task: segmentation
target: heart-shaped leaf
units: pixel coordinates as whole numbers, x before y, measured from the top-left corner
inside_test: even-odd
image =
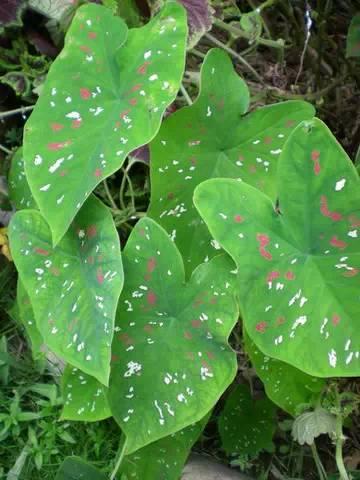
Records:
[[[276,429],[275,416],[276,408],[274,404],[266,398],[258,400],[254,400],[251,395],[249,388],[245,385],[237,385],[230,394],[227,399],[218,421],[219,431],[223,448],[227,454],[235,454],[255,456],[262,450],[271,450],[273,446],[272,439]]]
[[[196,186],[205,180],[218,177],[239,178],[259,188],[275,200],[277,193],[276,181],[277,161],[284,142],[293,128],[299,121],[313,117],[313,106],[304,102],[290,101],[262,108],[243,117],[249,106],[249,94],[246,84],[235,72],[230,59],[224,51],[214,48],[206,56],[201,72],[201,90],[195,103],[190,107],[184,108],[170,116],[162,125],[158,135],[151,144],[151,177],[152,193],[149,215],[157,221],[172,235],[183,256],[187,272],[190,273],[200,263],[218,253],[219,244],[212,239],[192,203],[193,192]]]
[[[292,437],[301,445],[307,444],[312,445],[317,437],[322,434],[331,434],[335,433],[336,427],[336,417],[323,408],[319,407],[313,411],[304,413],[295,419],[292,430]]]
[[[358,325],[360,310],[360,243],[358,238],[360,222],[360,179],[352,163],[325,125],[318,119],[300,124],[291,136],[285,146],[278,171],[279,211],[264,194],[246,183],[233,180],[210,180],[199,186],[194,197],[198,209],[215,238],[237,263],[239,270],[239,294],[242,312],[248,334],[264,354],[286,362],[311,375],[320,377],[343,376],[357,376],[360,372],[360,332]]]
[[[78,9],[67,35],[64,49],[51,66],[42,94],[26,125],[24,141],[25,167],[29,185],[42,214],[50,225],[54,244],[58,243],[67,230],[78,210],[91,192],[99,182],[120,168],[128,153],[152,139],[159,127],[162,116],[166,108],[175,98],[183,72],[187,29],[184,8],[174,2],[169,2],[160,13],[142,28],[130,30],[127,40],[127,27],[119,17],[113,17],[109,9],[95,4],[87,4]],[[61,215],[53,214],[61,208]]]
[[[21,279],[29,295],[34,312],[37,326],[45,342],[51,350],[71,364],[96,378],[101,382],[107,385],[110,368],[110,354],[116,306],[123,283],[122,263],[118,237],[110,212],[99,200],[92,196],[86,202],[74,221],[71,228],[57,247],[52,247],[50,228],[37,210],[24,210],[16,213],[11,222],[9,232],[11,251]]]
[[[178,250],[165,231],[152,220],[145,218],[136,225],[124,249],[125,288],[120,298],[116,321],[116,327],[121,330],[115,335],[112,347],[113,355],[109,393],[109,402],[113,415],[127,437],[127,450],[128,454],[150,443],[180,430],[204,417],[234,378],[236,371],[236,355],[226,342],[239,314],[229,281],[233,264],[229,256],[222,255],[196,269],[189,283],[185,285],[183,263]]]
[[[208,420],[208,414],[204,419],[199,422],[169,436],[155,442],[124,458],[123,465],[121,469],[121,473],[131,480],[179,480],[183,467],[193,445],[198,439]]]
[[[81,459],[81,458],[73,456],[74,457],[67,457],[62,464],[56,476],[55,480],[105,480],[108,478],[104,474],[99,471],[94,467]]]
[[[11,167],[9,173],[8,181],[9,189],[9,197],[12,202],[17,210],[28,208],[36,209],[37,207],[36,203],[33,197],[28,184],[25,173],[24,164],[23,153],[22,148],[19,148],[14,155],[11,160]]]
[[[325,383],[323,379],[312,377],[286,363],[264,355],[252,341],[246,333],[245,335],[245,348],[256,371],[256,373],[263,383],[268,397],[285,411],[294,416],[296,416],[299,406],[306,404],[315,405],[319,399]]]
[[[62,411],[61,418],[65,420],[84,421],[90,422],[103,420],[111,416],[111,412],[108,405],[106,394],[106,388],[94,378],[74,367],[67,365],[62,376],[62,393],[64,400],[64,406]]]

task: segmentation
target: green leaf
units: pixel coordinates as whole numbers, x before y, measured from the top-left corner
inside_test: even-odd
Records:
[[[203,420],[176,433],[155,442],[124,458],[123,466],[119,472],[127,478],[134,480],[179,480],[182,470],[192,447],[201,434],[208,420],[208,414]]]
[[[129,27],[138,27],[141,23],[141,15],[139,9],[137,5],[136,0],[114,0],[118,14],[124,19]]]
[[[11,164],[8,181],[9,187],[9,197],[12,202],[17,210],[28,208],[36,209],[37,207],[36,203],[32,195],[25,175],[23,153],[22,148],[19,148],[15,153],[11,160]]]
[[[9,376],[9,363],[0,361],[0,382],[1,384],[6,386],[8,384]],[[5,335],[4,335],[0,337],[0,352],[6,354],[8,353],[7,343],[7,339]]]
[[[226,342],[238,316],[237,305],[228,281],[234,263],[225,255],[218,256],[210,263],[201,265],[194,273],[188,284],[184,285],[184,266],[179,252],[164,230],[153,221],[146,218],[137,223],[124,250],[124,268],[127,281],[119,302],[116,324],[118,331],[115,336],[112,347],[113,355],[109,392],[109,402],[113,415],[127,437],[127,450],[128,454],[152,442],[176,432],[201,419],[214,405],[236,374],[236,355]]]
[[[260,378],[264,385],[267,396],[277,405],[293,416],[296,416],[298,408],[302,405],[306,404],[310,404],[314,405],[319,398],[325,383],[323,379],[312,377],[286,363],[264,355],[252,341],[246,333],[245,335],[245,348],[258,377]]]
[[[313,116],[313,106],[304,102],[285,102],[259,109],[243,117],[249,106],[249,91],[244,81],[237,75],[227,54],[220,49],[213,49],[206,56],[201,72],[201,89],[198,98],[191,107],[184,108],[172,115],[163,123],[158,135],[151,144],[151,177],[152,193],[149,215],[162,225],[173,237],[183,257],[188,275],[200,263],[218,253],[218,244],[212,239],[192,203],[193,192],[196,186],[205,180],[218,177],[239,178],[259,188],[275,200],[277,194],[276,175],[278,158],[286,138],[299,121]]]
[[[74,457],[67,457],[62,464],[56,476],[55,480],[105,480],[108,478],[104,474],[97,470],[96,468],[82,460],[81,458],[73,456]]]
[[[252,396],[247,385],[237,385],[232,391],[227,399],[223,410],[220,415],[218,422],[219,431],[223,448],[228,455],[233,454],[248,455],[254,458],[261,450],[266,450],[271,451],[273,446],[272,440],[276,427],[275,417],[276,409],[275,405],[265,397],[265,399],[255,400]]]
[[[106,396],[106,388],[94,378],[74,367],[67,365],[62,376],[62,392],[64,400],[64,405],[61,416],[63,420],[85,421],[89,422],[102,420],[111,416],[111,412],[109,408]]]
[[[234,259],[239,269],[239,298],[247,333],[264,354],[288,363],[311,375],[321,377],[344,376],[358,376],[360,372],[360,357],[358,349],[360,334],[357,321],[360,313],[359,291],[360,285],[360,243],[358,237],[360,222],[360,179],[352,163],[325,125],[318,118],[298,126],[284,147],[278,172],[279,209],[275,209],[269,198],[246,183],[232,180],[210,180],[199,186],[195,193],[195,204],[215,238]]]
[[[331,434],[335,433],[336,425],[336,417],[323,408],[319,407],[313,411],[304,413],[295,419],[292,430],[292,437],[301,445],[307,444],[311,445],[318,436],[322,434]]]
[[[357,13],[352,19],[350,24],[346,41],[346,55],[349,59],[349,57],[360,57],[360,13]]]
[[[52,351],[68,362],[95,377],[102,383],[107,384],[110,370],[110,352],[116,306],[123,282],[123,275],[118,236],[110,212],[99,200],[91,196],[76,217],[71,228],[57,247],[52,247],[50,228],[37,210],[24,210],[16,213],[10,224],[9,235],[12,254],[21,279],[29,295],[34,312],[37,326],[45,342]]]
[[[175,99],[184,68],[186,32],[185,10],[175,2],[169,2],[159,14],[144,27],[130,31],[127,39],[127,27],[119,17],[113,17],[109,9],[95,4],[87,4],[78,9],[67,35],[64,49],[51,66],[42,94],[26,125],[24,141],[25,168],[31,190],[42,214],[50,226],[54,244],[58,243],[67,230],[78,210],[97,184],[120,168],[129,152],[151,140],[158,130],[164,110]],[[61,215],[53,213],[61,211]]]
[[[18,277],[17,288],[17,298],[16,298],[18,309],[19,315],[19,319],[24,328],[29,339],[30,340],[32,356],[34,360],[41,360],[44,356],[42,349],[44,342],[42,337],[36,324],[34,314],[29,296],[26,291],[23,284]]]
[[[242,29],[246,32],[251,35],[250,39],[252,44],[254,42],[261,36],[262,30],[262,19],[260,14],[257,9],[253,11],[248,13],[246,13],[241,15],[240,21],[240,25]]]

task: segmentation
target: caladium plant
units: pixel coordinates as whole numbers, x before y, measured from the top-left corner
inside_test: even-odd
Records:
[[[236,355],[228,344],[228,337],[238,317],[238,310],[229,279],[233,265],[232,260],[223,254],[196,269],[189,282],[184,286],[184,268],[182,259],[176,247],[165,231],[152,220],[147,218],[139,221],[132,232],[123,253],[126,283],[119,302],[116,323],[117,330],[112,347],[113,358],[108,396],[112,413],[127,437],[126,450],[128,454],[148,444],[178,431],[203,418],[214,405],[236,375]]]
[[[125,23],[105,8],[94,4],[88,4],[79,8],[67,34],[64,48],[50,68],[41,96],[25,127],[24,144],[25,168],[30,188],[43,216],[50,226],[53,243],[57,244],[67,231],[77,212],[98,183],[120,168],[129,152],[152,139],[159,127],[162,116],[166,108],[176,97],[184,67],[187,26],[183,7],[174,2],[170,2],[143,28],[128,30]],[[53,214],[61,208],[61,215]]]
[[[111,344],[113,333],[116,306],[123,283],[123,271],[118,236],[110,212],[96,197],[90,197],[76,217],[70,229],[58,245],[53,247],[49,226],[37,210],[25,210],[17,212],[11,221],[9,233],[12,254],[21,279],[29,296],[34,312],[37,327],[46,344],[57,354],[74,366],[93,376],[104,384],[108,383],[110,368]]]
[[[360,179],[353,164],[327,128],[319,119],[299,124],[288,140],[282,153],[277,175],[278,207],[266,195],[245,182],[224,179],[210,180],[197,187],[193,200],[215,239],[233,257],[239,269],[238,292],[247,333],[263,353],[283,361],[311,375],[321,377],[344,376],[357,376],[360,372],[359,330],[357,324],[360,311],[359,295],[360,279],[360,243],[358,238],[360,222]]]
[[[311,118],[314,114],[314,109],[310,104],[300,101],[291,101],[265,107],[245,115],[249,107],[249,92],[245,83],[237,74],[228,55],[220,49],[213,49],[206,55],[201,72],[201,88],[198,98],[192,106],[181,109],[165,120],[158,134],[151,144],[151,202],[148,214],[158,222],[171,234],[184,258],[185,265],[188,275],[199,264],[217,254],[219,247],[218,242],[212,238],[193,205],[192,198],[195,187],[205,180],[218,177],[239,178],[258,188],[275,200],[277,193],[276,179],[278,159],[285,141],[292,130],[300,121]]]

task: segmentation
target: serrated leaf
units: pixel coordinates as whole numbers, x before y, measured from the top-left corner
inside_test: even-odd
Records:
[[[11,222],[9,229],[9,235],[12,254],[21,279],[30,298],[38,329],[49,348],[66,361],[98,379],[102,384],[107,384],[110,370],[110,352],[116,306],[123,283],[123,273],[118,236],[110,212],[99,200],[91,196],[79,212],[70,229],[57,247],[52,247],[50,228],[37,210],[24,210],[16,213]]]
[[[124,458],[123,466],[120,470],[120,479],[122,474],[127,478],[134,480],[179,480],[182,470],[192,447],[199,437],[205,426],[208,420],[208,415],[203,420],[169,436],[155,442]]]
[[[31,303],[29,296],[26,291],[23,284],[18,277],[17,288],[17,296],[16,298],[19,316],[19,320],[25,329],[26,333],[29,338],[31,346],[31,351],[33,359],[36,360],[42,359],[44,357],[44,353],[42,351],[42,347],[44,343],[43,339],[36,324],[36,323]]]
[[[360,371],[360,357],[358,349],[360,334],[357,323],[360,312],[359,290],[360,284],[360,243],[358,237],[360,222],[360,179],[352,163],[325,125],[318,118],[298,126],[285,145],[278,171],[279,211],[275,209],[269,198],[246,183],[232,180],[210,180],[199,186],[195,193],[195,204],[215,238],[234,259],[239,269],[239,296],[246,330],[251,338],[264,354],[288,363],[311,375],[321,377],[344,376],[358,376]]]
[[[106,388],[93,377],[86,374],[80,370],[68,364],[65,369],[61,380],[62,386],[62,393],[64,400],[64,404],[61,416],[63,420],[83,421],[90,422],[103,420],[111,416],[111,412],[109,408],[106,393]]]
[[[310,376],[286,363],[264,355],[249,337],[246,333],[245,336],[245,348],[258,377],[260,378],[264,385],[267,396],[276,404],[294,417],[297,413],[297,409],[302,405],[307,404],[314,404],[320,397],[321,391],[325,384],[325,380]]]
[[[360,57],[360,13],[357,13],[352,19],[349,28],[346,41],[346,55],[349,59],[349,57]]]
[[[56,476],[55,480],[105,480],[107,479],[106,475],[102,473],[94,467],[80,458],[74,456],[72,457],[67,457],[62,464]]]
[[[253,399],[247,385],[237,385],[232,391],[226,400],[225,406],[220,415],[218,421],[218,426],[223,448],[227,454],[231,454],[248,455],[252,457],[256,456],[261,450],[271,450],[273,446],[272,439],[276,428],[275,415],[276,409],[274,404],[266,398],[258,400]]]
[[[162,116],[167,106],[175,99],[183,71],[185,54],[186,24],[184,8],[174,2],[169,2],[159,14],[142,28],[130,30],[126,41],[127,29],[125,23],[118,17],[113,17],[109,9],[98,5],[88,4],[78,9],[67,35],[64,49],[51,66],[40,98],[26,125],[24,141],[25,170],[31,190],[43,216],[50,225],[54,244],[58,243],[67,230],[78,210],[97,184],[120,168],[129,152],[151,140],[158,130]],[[61,215],[53,214],[61,208]]]
[[[9,173],[8,181],[9,191],[9,197],[12,202],[17,210],[28,208],[32,208],[36,209],[37,207],[36,203],[31,193],[25,174],[23,154],[22,148],[19,148],[13,156],[11,160],[11,165]]]
[[[233,379],[236,372],[236,355],[227,343],[227,339],[237,319],[237,306],[228,281],[233,264],[227,256],[219,256],[209,263],[201,265],[194,273],[188,284],[184,285],[184,266],[179,252],[164,230],[152,220],[146,218],[137,223],[124,250],[124,266],[127,281],[119,302],[116,325],[120,329],[114,338],[112,349],[114,355],[110,378],[109,401],[113,415],[127,437],[127,450],[128,454],[152,442],[176,432],[201,419],[210,410]]]
[[[206,179],[219,177],[240,178],[258,188],[275,199],[277,194],[276,175],[278,158],[284,142],[298,121],[313,117],[313,106],[304,102],[286,102],[262,108],[243,117],[249,106],[249,93],[245,82],[237,75],[227,54],[220,49],[213,49],[207,55],[201,70],[201,90],[198,98],[191,107],[181,109],[164,121],[158,135],[151,143],[151,178],[152,192],[149,215],[162,225],[173,237],[183,257],[188,275],[200,263],[218,253],[219,245],[211,237],[193,205],[192,198],[195,187]]]
[[[322,434],[334,434],[336,427],[336,417],[323,408],[319,407],[313,411],[304,413],[295,419],[293,424],[292,433],[293,438],[301,445],[307,444],[311,445],[318,436]]]

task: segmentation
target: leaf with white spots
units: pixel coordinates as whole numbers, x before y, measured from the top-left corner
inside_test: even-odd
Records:
[[[16,299],[18,311],[18,316],[21,323],[25,329],[27,335],[30,341],[31,347],[31,352],[34,360],[44,359],[44,354],[42,348],[44,342],[42,337],[36,324],[34,315],[29,296],[26,291],[23,284],[18,277],[17,288],[17,295]]]
[[[108,405],[106,394],[106,388],[93,377],[86,374],[80,370],[68,364],[65,369],[62,378],[62,393],[64,400],[64,404],[61,416],[62,420],[85,421],[90,422],[103,420],[111,416],[111,412]]]
[[[310,376],[298,369],[286,363],[264,355],[245,333],[245,349],[250,358],[252,364],[256,371],[256,373],[263,383],[267,395],[274,403],[293,416],[296,416],[299,406],[306,404],[315,405],[319,399],[325,383],[323,379]]]
[[[239,178],[253,185],[275,199],[277,190],[276,182],[277,162],[285,140],[294,127],[302,120],[311,118],[315,112],[309,103],[295,101],[285,102],[261,108],[245,116],[249,103],[249,92],[245,83],[236,73],[229,57],[223,50],[213,49],[206,55],[201,72],[201,87],[199,96],[192,106],[180,110],[164,121],[158,135],[150,144],[151,160],[151,177],[152,193],[149,215],[163,226],[171,235],[183,256],[187,273],[190,274],[197,265],[217,254],[220,247],[212,238],[195,209],[192,200],[194,190],[196,186],[207,179],[220,177]]]
[[[119,304],[116,320],[117,331],[112,345],[113,359],[110,379],[109,402],[113,415],[127,437],[127,452],[131,453],[161,438],[176,432],[201,419],[214,405],[236,375],[236,355],[229,346],[227,339],[237,319],[238,309],[229,280],[234,264],[228,256],[222,255],[197,268],[188,284],[185,283],[183,262],[177,248],[162,228],[150,219],[146,218],[137,223],[124,250],[124,266],[126,282]]]
[[[54,244],[58,243],[69,227],[78,210],[97,184],[120,168],[129,152],[151,140],[158,131],[164,110],[175,99],[184,68],[187,27],[184,8],[174,2],[170,2],[146,26],[128,31],[122,19],[113,16],[108,8],[93,4],[87,4],[78,9],[67,35],[64,48],[49,70],[42,94],[25,127],[24,146],[25,168],[31,190],[42,214],[49,224]]]
[[[194,202],[213,236],[235,261],[239,270],[238,294],[247,333],[264,354],[283,361],[311,375],[319,377],[356,376],[360,374],[360,332],[358,325],[360,310],[360,243],[359,239],[360,217],[360,179],[352,163],[325,125],[318,118],[298,126],[285,145],[278,171],[279,206],[275,207],[268,197],[258,190],[244,182],[226,179],[208,180],[195,190]]]
[[[120,473],[132,480],[178,480],[181,476],[184,465],[193,445],[198,439],[202,432],[208,420],[208,414],[205,418],[197,423],[153,443],[124,458],[123,464]]]
[[[227,398],[224,408],[220,415],[218,422],[219,430],[223,448],[227,454],[247,455],[254,457],[262,450],[272,451],[273,447],[272,439],[276,429],[275,415],[276,411],[275,405],[267,398],[257,400],[252,397],[248,386],[243,384],[235,387]]]
[[[123,274],[119,240],[110,212],[99,200],[92,195],[80,210],[71,227],[58,246],[52,247],[51,233],[49,227],[39,212],[34,210],[23,210],[16,213],[12,219],[9,229],[10,244],[13,257],[21,279],[30,298],[38,328],[45,342],[51,350],[66,361],[98,379],[102,383],[106,385],[109,377],[111,348],[111,343],[113,335],[116,306],[123,283]]]
[[[19,148],[13,156],[11,160],[11,165],[8,178],[9,192],[9,198],[17,210],[29,208],[38,208],[31,192],[26,178],[24,166],[23,149]]]
[[[59,469],[56,476],[55,480],[107,480],[107,476],[94,467],[90,464],[78,457],[72,456],[74,457],[67,457],[62,464]]]

